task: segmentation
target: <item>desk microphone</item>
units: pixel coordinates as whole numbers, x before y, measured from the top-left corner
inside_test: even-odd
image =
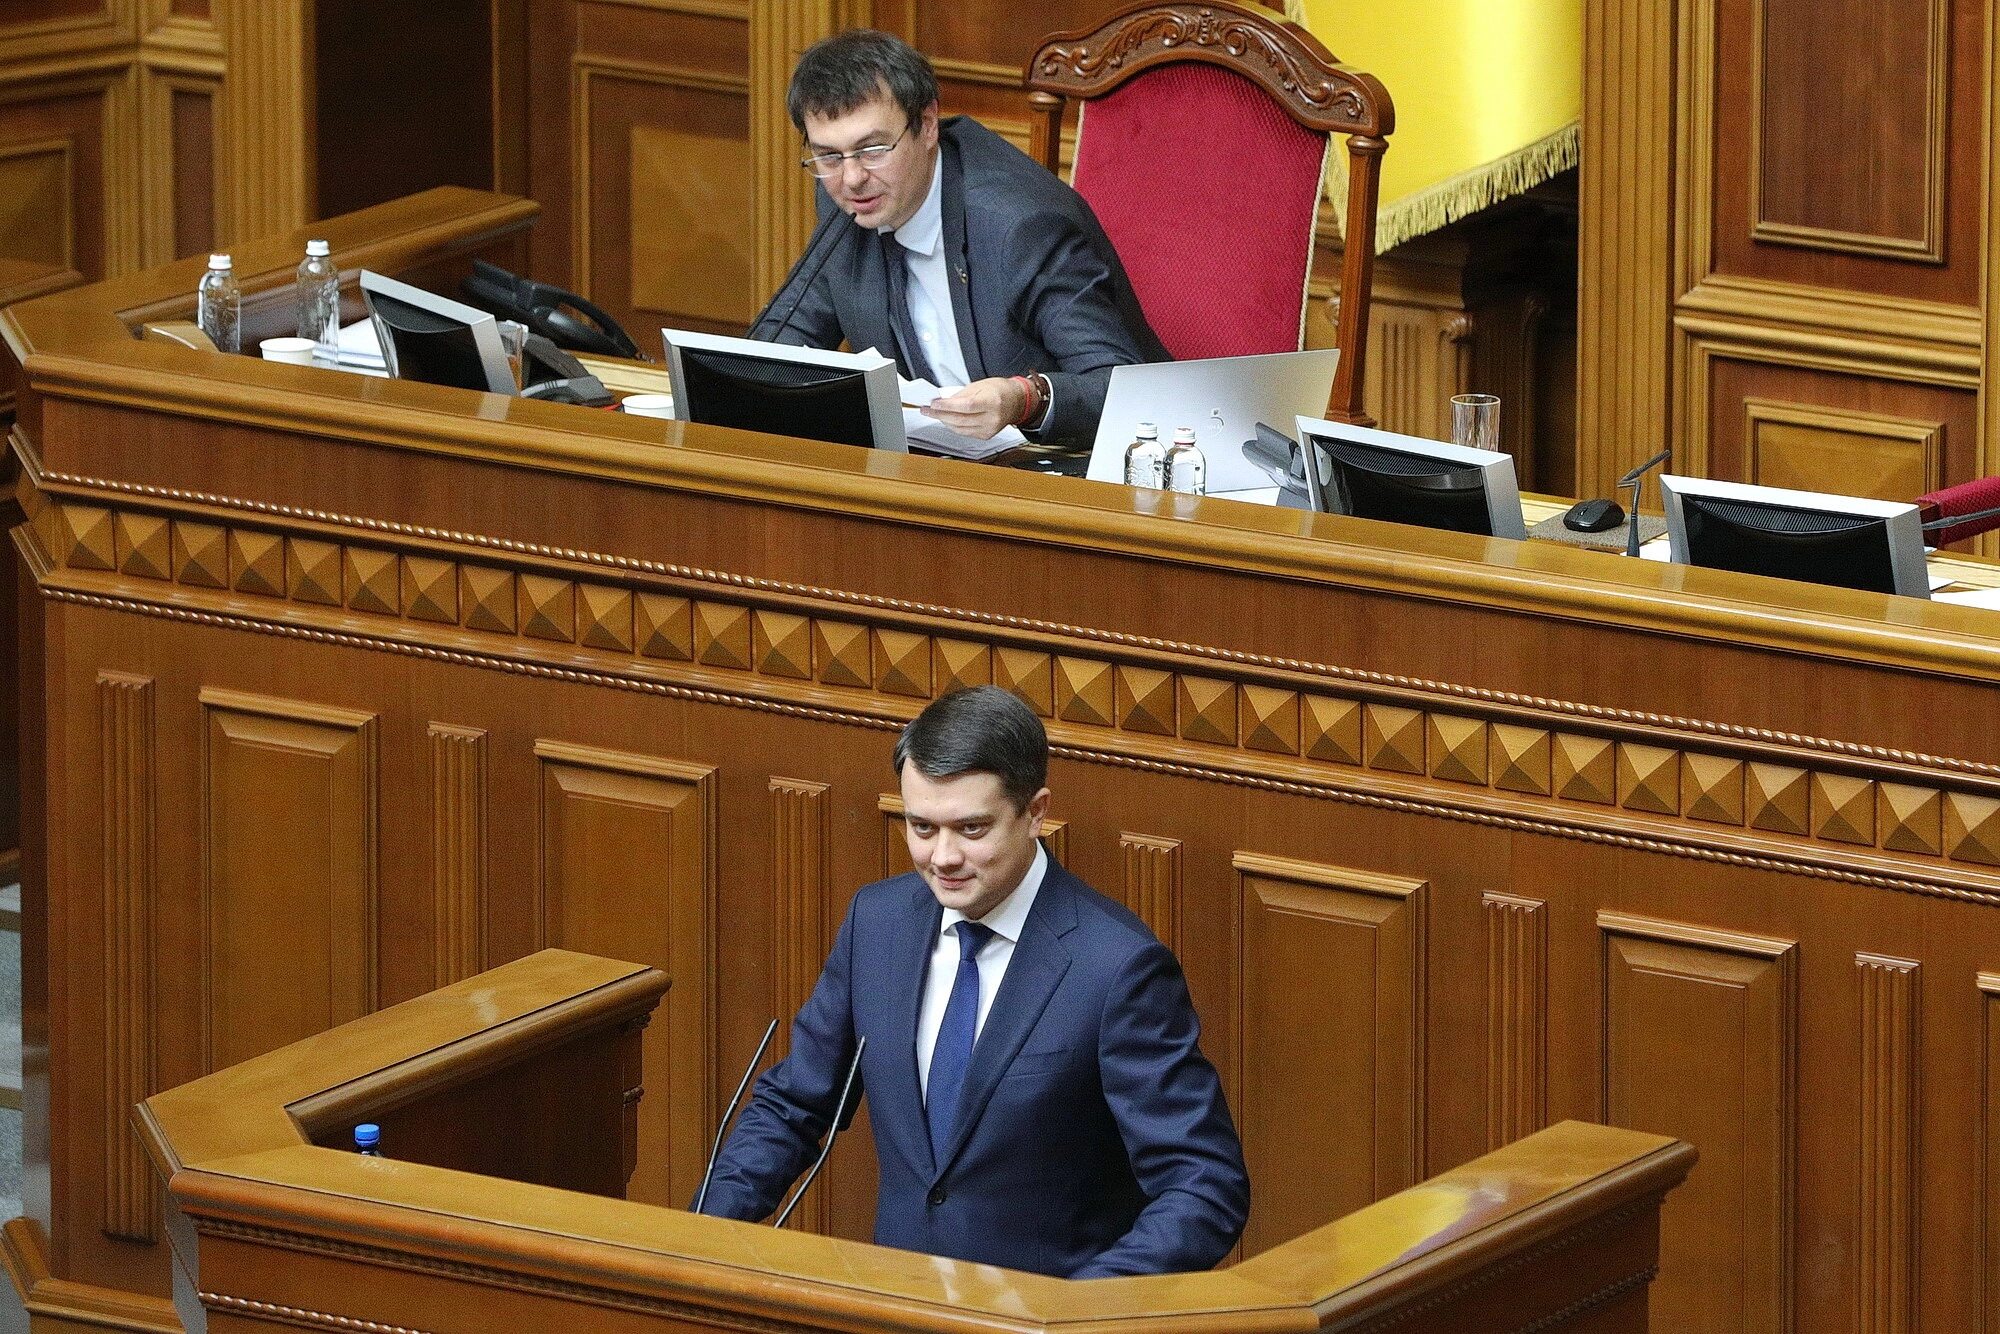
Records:
[[[1991,519],[2000,519],[2000,508],[1991,508],[1986,510],[1960,515],[1947,516],[1922,524],[1922,530],[1926,535],[1967,524],[1979,523]]]
[[[843,237],[854,225],[850,214],[838,209],[820,226],[789,278],[786,287],[796,286],[797,290],[777,330],[767,341],[777,342],[789,328],[799,306],[832,253],[839,248],[839,240],[825,243],[828,236]],[[745,334],[745,338],[754,338],[785,289],[783,287]],[[806,268],[807,261],[813,259],[816,250],[821,251],[803,282],[794,282]]]
[[[1653,468],[1669,459],[1672,452],[1670,447],[1629,471],[1615,485],[1614,490],[1630,487],[1632,492],[1628,515],[1628,536],[1626,555],[1637,558],[1640,554],[1640,519],[1638,507],[1639,495],[1644,475]]]
[[[850,1124],[857,1109],[853,1101],[855,1083],[868,1039],[865,1035],[858,1037],[857,1047],[844,1082],[840,1100],[820,1153],[793,1196],[773,1222],[772,1227],[782,1228],[799,1202],[813,1183],[829,1156],[840,1131]]]
[[[778,1021],[774,1018],[769,1024],[730,1101],[726,1108],[717,1132],[692,1211],[699,1214],[702,1210],[719,1154],[731,1125],[736,1109],[750,1083],[770,1044],[778,1026]]]

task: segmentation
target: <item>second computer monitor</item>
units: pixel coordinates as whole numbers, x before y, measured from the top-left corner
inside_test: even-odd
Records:
[[[874,353],[843,353],[665,328],[662,332],[668,359],[676,416],[682,420],[792,437],[897,451],[907,450],[894,363]]]
[[[360,286],[390,373],[400,379],[513,395],[519,392],[494,316],[484,311],[364,269],[360,276]]]
[[[1921,520],[1916,505],[1668,475],[1661,478],[1673,562],[1921,598],[1929,598]]]
[[[1310,441],[1331,465],[1325,493],[1332,511],[1351,516],[1489,536],[1522,539],[1526,536],[1517,482],[1511,455],[1301,416],[1296,422],[1302,451]]]

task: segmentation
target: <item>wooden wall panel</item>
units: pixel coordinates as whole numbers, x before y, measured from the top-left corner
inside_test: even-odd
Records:
[[[481,729],[434,722],[427,727],[431,786],[431,838],[437,986],[442,986],[475,974],[487,968],[485,937],[487,878],[488,733]]]
[[[1243,1241],[1244,1253],[1253,1255],[1413,1183],[1424,1175],[1425,882],[1241,852],[1232,859],[1240,884],[1241,957],[1235,1043],[1238,1062],[1233,1083],[1247,1162],[1258,1196]]]
[[[208,688],[201,692],[204,940],[201,973],[205,988],[203,1046],[208,1069],[220,1069],[370,1012],[376,1006],[377,834],[377,767],[375,714]]]
[[[170,112],[172,136],[171,162],[175,186],[173,194],[171,258],[197,255],[212,250],[216,242],[214,146],[214,97],[212,89],[199,86],[170,88]]]
[[[1490,891],[1480,897],[1487,942],[1487,1144],[1497,1149],[1547,1125],[1547,904],[1541,901]]]
[[[1858,1072],[1861,1147],[1858,1252],[1860,1257],[1858,1329],[1864,1334],[1905,1334],[1917,1328],[1918,1216],[1916,1174],[1920,1157],[1918,1058],[1921,1046],[1918,994],[1921,968],[1915,961],[1864,953],[1855,958],[1861,1002],[1860,1058]]]
[[[117,129],[130,121],[131,105],[122,71],[83,73],[22,83],[0,83],[0,258],[20,260],[94,279],[130,269],[138,258],[122,228],[136,208],[128,209],[113,197],[121,164],[105,155],[119,145]]]
[[[156,888],[156,755],[154,681],[149,677],[105,670],[97,675],[103,823],[102,883],[103,887],[105,1056],[104,1232],[110,1236],[141,1242],[155,1241],[160,1202],[158,1178],[125,1113],[154,1091],[154,913]]]
[[[1792,1329],[1793,1163],[1796,1141],[1793,1083],[1797,1057],[1794,943],[1599,911],[1604,967],[1603,1119],[1612,1124],[1652,1130],[1673,1125],[1703,1147],[1703,1158],[1685,1187],[1686,1199],[1662,1213],[1662,1243],[1680,1262],[1664,1270],[1651,1302],[1664,1327],[1780,1332]]]
[[[713,897],[716,872],[714,768],[659,758],[538,739],[533,750],[540,763],[540,946],[553,946],[646,964],[665,971],[675,984],[645,1032],[643,1060],[650,1095],[640,1107],[640,1143],[648,1148],[630,1182],[629,1198],[684,1208],[699,1184],[707,1147],[703,1133],[714,1105],[710,1034],[713,1024]]]
[[[830,819],[833,805],[828,784],[775,776],[770,780],[772,880],[776,930],[772,943],[773,1013],[781,1027],[772,1047],[775,1059],[789,1052],[789,1021],[810,997],[838,926],[833,901]],[[839,1166],[832,1167],[832,1176],[794,1212],[791,1227],[822,1234],[833,1231],[833,1199],[849,1186]]]

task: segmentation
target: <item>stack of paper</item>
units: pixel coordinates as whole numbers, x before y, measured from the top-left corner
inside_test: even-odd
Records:
[[[366,370],[386,371],[386,365],[372,319],[364,318],[341,329],[338,341],[340,366]]]
[[[1026,442],[1018,428],[1007,426],[986,441],[959,434],[941,423],[924,415],[919,409],[930,404],[945,393],[939,387],[927,381],[898,378],[900,400],[903,404],[905,432],[910,443],[953,457],[976,461],[986,459]]]

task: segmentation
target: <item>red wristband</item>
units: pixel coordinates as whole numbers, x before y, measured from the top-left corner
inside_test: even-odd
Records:
[[[1012,424],[1018,427],[1026,424],[1037,416],[1041,407],[1039,387],[1029,377],[1013,376],[1009,378],[1021,386],[1024,394],[1024,408],[1022,414]]]

